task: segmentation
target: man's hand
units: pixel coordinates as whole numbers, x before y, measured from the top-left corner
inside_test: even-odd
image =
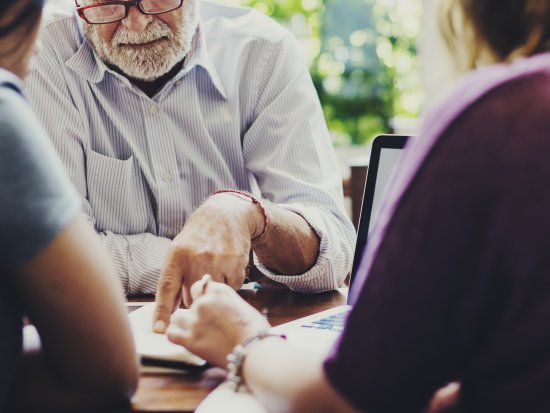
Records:
[[[248,199],[228,193],[220,193],[209,198],[187,221],[182,230],[173,241],[164,271],[161,275],[157,291],[154,330],[158,332],[164,332],[168,324],[171,313],[178,307],[182,293],[185,306],[189,306],[192,301],[190,293],[191,286],[205,274],[210,274],[213,281],[224,283],[236,290],[242,286],[247,270],[252,239],[263,230],[263,216],[258,208]]]

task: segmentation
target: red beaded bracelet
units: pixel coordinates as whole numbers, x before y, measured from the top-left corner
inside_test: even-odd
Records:
[[[243,191],[230,189],[221,189],[212,193],[211,196],[221,193],[229,193],[238,196],[238,195],[243,196],[251,200],[251,202],[257,206],[260,210],[263,216],[264,225],[262,230],[260,234],[250,240],[255,241],[259,239],[266,231],[268,226],[269,220],[266,212],[264,208],[260,202],[253,196]]]

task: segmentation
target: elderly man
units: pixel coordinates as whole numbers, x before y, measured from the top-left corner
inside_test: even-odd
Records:
[[[236,289],[244,283],[251,265],[261,281],[281,283],[298,292],[319,292],[340,286],[350,268],[355,232],[343,209],[341,179],[324,120],[308,71],[306,55],[287,31],[260,13],[244,8],[187,0],[157,0],[113,1],[89,0],[77,3],[76,12],[56,16],[42,29],[41,47],[29,79],[30,100],[50,134],[82,199],[84,209],[110,254],[127,294],[154,293],[161,273],[159,289],[163,301],[175,299],[183,284],[185,300],[189,286],[206,272]]]

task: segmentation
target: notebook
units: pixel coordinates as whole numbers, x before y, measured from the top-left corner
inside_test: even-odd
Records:
[[[157,367],[161,369],[173,369],[181,371],[192,372],[205,368],[207,365],[206,361],[179,345],[170,342],[165,334],[157,334],[152,331],[155,302],[148,303],[128,303],[127,308],[131,311],[128,315],[137,353],[140,357],[142,366]]]

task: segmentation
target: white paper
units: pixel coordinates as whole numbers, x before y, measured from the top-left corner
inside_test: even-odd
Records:
[[[190,352],[182,346],[170,342],[165,334],[158,334],[152,331],[155,303],[150,303],[128,314],[137,352],[140,356],[153,359],[167,361],[184,362],[192,365],[201,366],[206,363],[203,359]]]
[[[199,405],[194,413],[269,413],[267,409],[247,390],[246,386],[241,386],[238,392],[234,391],[232,383],[226,381],[219,386],[204,399]]]

